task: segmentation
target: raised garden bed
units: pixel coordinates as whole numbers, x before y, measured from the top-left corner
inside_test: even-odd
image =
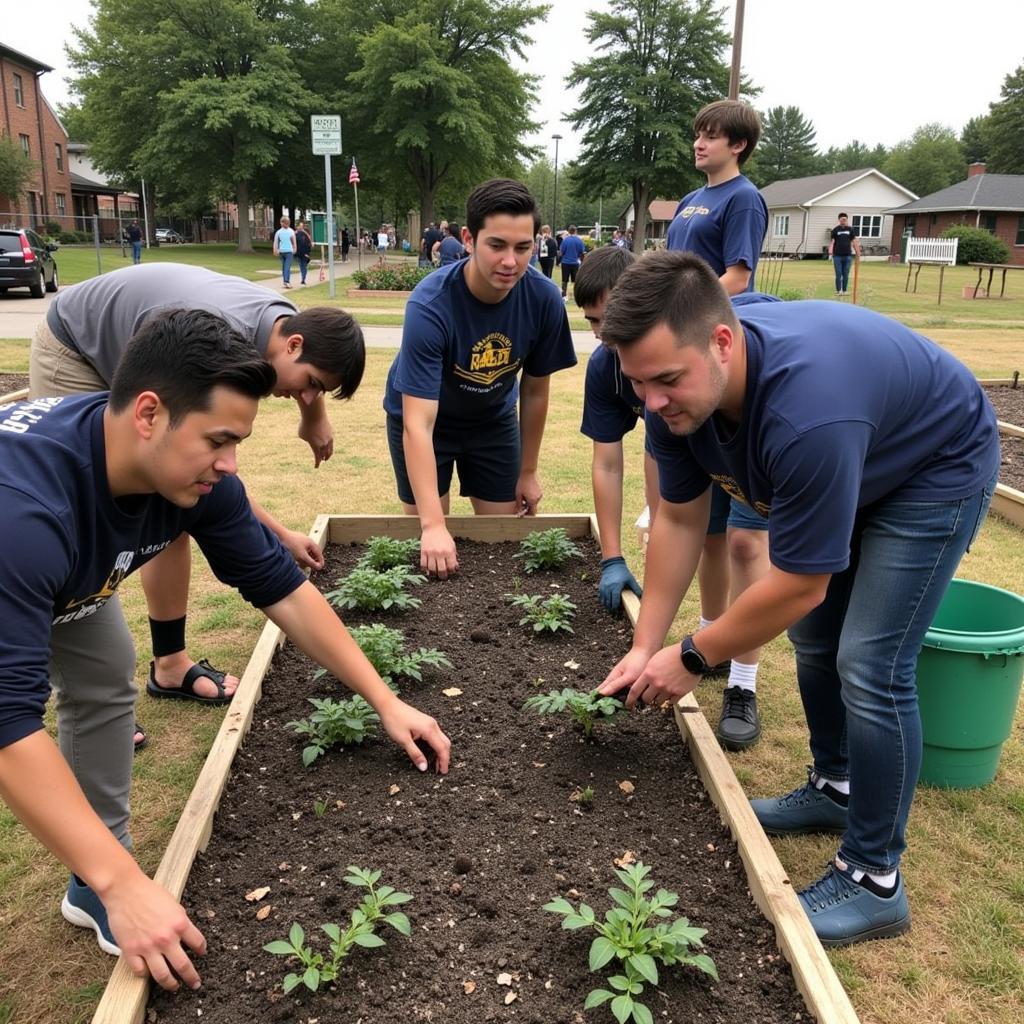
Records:
[[[1018,527],[1024,528],[1024,388],[1017,374],[1010,378],[980,380],[997,414],[1001,439],[1002,454],[999,479],[992,502],[992,509]]]
[[[0,404],[17,401],[27,397],[29,381],[29,375],[25,373],[0,373]]]
[[[704,940],[722,978],[720,985],[693,969],[663,968],[659,994],[644,993],[658,1021],[791,1021],[808,1010],[821,1022],[853,1024],[855,1015],[706,721],[689,697],[673,717],[659,708],[625,716],[589,743],[561,719],[523,711],[523,700],[541,691],[594,685],[629,644],[628,625],[608,618],[596,599],[596,548],[564,570],[526,575],[512,553],[519,545],[460,543],[460,576],[415,588],[423,608],[385,620],[406,633],[407,648],[439,647],[455,667],[426,670],[423,683],[405,682],[402,694],[437,717],[454,742],[450,776],[418,775],[387,740],[327,753],[304,770],[301,739],[282,726],[309,713],[306,697],[344,694],[297,652],[286,646],[263,679],[281,639],[275,627],[265,630],[156,877],[185,903],[209,940],[202,992],[153,996],[146,1022],[274,1020],[525,1022],[613,1021],[607,1006],[582,1014],[583,1000],[610,973],[587,970],[591,932],[564,931],[542,905],[559,896],[606,910],[616,857],[629,851],[651,868],[655,883],[680,894],[677,913],[709,932]],[[411,894],[412,938],[389,932],[384,950],[359,950],[345,963],[337,989],[282,995],[283,958],[262,951],[264,943],[285,937],[295,920],[321,949],[325,921],[345,925],[358,898],[342,880],[349,863],[383,869],[383,881]],[[404,517],[321,517],[313,534],[330,541],[328,567],[316,582],[331,586],[359,555],[350,544],[373,535],[416,536],[416,520]],[[519,593],[566,593],[579,607],[572,634],[531,637],[504,595]],[[544,516],[529,520],[499,517],[451,519],[454,535],[495,542],[558,524],[583,539],[597,526],[585,516]],[[147,989],[119,963],[93,1020],[107,1024],[143,1021]],[[346,613],[348,625],[382,620],[381,614]],[[569,798],[589,786],[594,794],[589,806]],[[223,792],[214,838],[205,845]],[[249,902],[245,896],[265,885],[270,891]],[[241,738],[252,722],[255,728],[236,757]],[[206,848],[187,881],[195,852]],[[690,757],[674,741],[682,732]]]

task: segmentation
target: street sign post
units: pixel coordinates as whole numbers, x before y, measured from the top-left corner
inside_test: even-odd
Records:
[[[326,227],[329,274],[329,297],[333,299],[336,294],[334,268],[334,232],[331,172],[330,156],[341,155],[342,147],[341,117],[337,115],[311,115],[312,151],[314,155],[322,155],[324,159],[327,222]]]

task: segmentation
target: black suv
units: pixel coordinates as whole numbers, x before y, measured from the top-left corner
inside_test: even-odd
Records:
[[[58,275],[56,263],[52,255],[58,246],[43,241],[37,233],[30,229],[0,228],[0,294],[6,293],[9,288],[27,287],[32,297],[42,298],[45,291],[54,292],[58,291]]]

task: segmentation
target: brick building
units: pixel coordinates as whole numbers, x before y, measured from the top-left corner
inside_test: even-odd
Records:
[[[900,240],[905,228],[918,237],[938,237],[950,226],[962,224],[985,229],[1005,241],[1011,250],[1010,263],[1024,265],[1024,175],[987,174],[985,164],[980,162],[969,165],[967,179],[905,205],[885,211],[893,217],[891,250],[900,252]]]
[[[68,137],[56,114],[43,96],[40,86],[40,77],[53,68],[0,43],[0,82],[2,86],[2,99],[0,103],[0,131],[19,144],[34,165],[34,173],[26,193],[14,200],[0,192],[0,219],[8,220],[12,213],[30,227],[41,226],[48,217],[58,218],[72,214],[71,178],[67,151]]]

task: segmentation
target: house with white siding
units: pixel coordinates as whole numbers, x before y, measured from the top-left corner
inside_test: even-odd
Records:
[[[774,182],[761,190],[769,211],[768,227],[762,251],[769,254],[816,258],[826,255],[831,231],[837,223],[840,211],[847,214],[861,241],[863,253],[887,252],[892,233],[892,208],[916,200],[916,195],[875,169],[869,168]]]

